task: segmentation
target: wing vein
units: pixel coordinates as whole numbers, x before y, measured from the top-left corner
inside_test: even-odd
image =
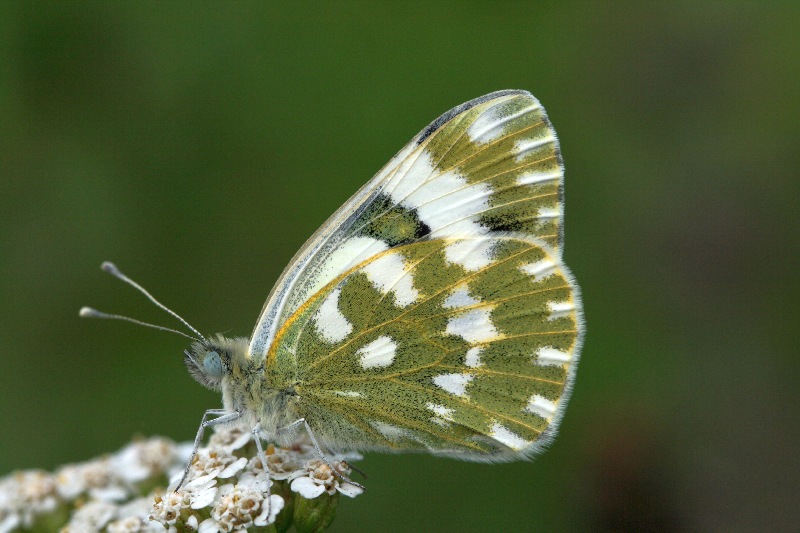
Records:
[[[499,261],[486,266],[458,280],[458,282],[446,287],[427,298],[422,299],[419,303],[410,305],[408,309],[393,319],[385,321],[372,327],[363,329],[356,334],[341,345],[337,347],[323,357],[316,359],[309,365],[309,369],[313,369],[323,362],[329,359],[351,345],[354,341],[375,330],[402,319],[405,316],[423,304],[440,295],[447,290],[451,290],[458,285],[481,274],[491,268],[496,267],[517,257],[529,251],[529,249],[525,249]],[[393,250],[397,250],[403,247],[399,247]]]
[[[364,413],[388,420],[405,428],[410,428],[427,433],[447,441],[456,443],[461,446],[465,446],[480,451],[485,451],[478,446],[450,436],[445,433],[436,431],[436,426],[422,426],[412,419],[404,418],[394,415],[391,411],[387,410],[378,411],[366,408],[363,404],[359,404],[355,402],[350,402],[337,398],[328,398],[335,403],[345,404],[349,408],[355,409]],[[456,424],[474,431],[477,429],[457,423]],[[388,442],[392,442],[382,435],[382,439]],[[419,408],[418,406],[410,405],[413,408]],[[314,394],[319,398],[320,394]],[[397,383],[402,386],[402,382]]]
[[[538,434],[542,434],[542,431],[522,421],[481,406],[465,398],[457,397],[445,392],[434,389],[427,389],[421,386],[397,380],[390,380],[396,383],[407,387],[421,390],[430,393],[434,393],[439,397],[445,397],[452,401],[454,399],[468,408],[474,409],[490,417],[497,417],[509,420],[526,428]],[[483,432],[484,436],[487,433]]]

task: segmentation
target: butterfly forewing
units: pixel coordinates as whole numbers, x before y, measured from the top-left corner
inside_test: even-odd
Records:
[[[331,281],[372,256],[409,243],[434,238],[488,236],[511,232],[539,239],[560,255],[563,169],[556,137],[543,108],[533,96],[523,91],[501,91],[465,103],[444,114],[421,132],[366,185],[329,219],[298,253],[284,273],[266,303],[251,339],[250,357],[263,358],[286,321],[317,292]]]
[[[295,379],[300,409],[318,437],[330,447],[387,450],[420,450],[472,460],[507,460],[534,453],[547,439],[563,408],[579,345],[579,302],[576,288],[556,253],[540,241],[521,234],[433,238],[400,245],[369,257],[319,290],[284,323],[267,358],[268,380]]]

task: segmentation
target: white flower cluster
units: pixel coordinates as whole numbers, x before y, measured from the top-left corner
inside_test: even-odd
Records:
[[[63,531],[89,532],[97,531],[106,526],[110,528],[117,518],[140,518],[147,524],[149,506],[135,500],[186,460],[191,449],[162,438],[155,438],[131,444],[110,457],[103,457],[83,463],[63,466],[53,474],[41,471],[19,472],[0,480],[0,533],[4,533],[21,529],[56,529],[69,519],[69,524]],[[148,528],[130,529],[118,531],[148,531]],[[76,510],[77,502],[87,502]]]
[[[19,528],[31,528],[37,516],[57,511],[59,503],[55,480],[52,475],[42,471],[29,471],[14,474],[0,481],[0,532],[4,533]]]
[[[319,497],[324,491],[333,496],[337,491],[350,497],[355,497],[363,492],[362,488],[351,483],[341,481],[327,464],[319,459],[312,459],[306,462],[302,475],[294,478],[291,484],[291,489],[308,499]],[[351,472],[346,462],[338,462],[333,465],[339,474],[346,477]]]
[[[180,479],[191,452],[191,444],[176,444],[166,439],[156,438],[133,443],[113,455],[78,464],[64,466],[52,474],[41,471],[18,472],[0,480],[0,533],[29,529],[60,530],[64,533],[88,533],[98,531],[125,533],[196,531],[203,533],[246,531],[250,528],[260,528],[276,522],[291,526],[294,499],[332,498],[340,493],[350,497],[358,496],[364,489],[354,484],[341,481],[307,441],[299,441],[290,448],[276,448],[270,445],[265,449],[270,480],[269,484],[250,432],[233,427],[217,429],[206,448],[201,448],[192,463],[186,483],[176,492],[173,488]],[[347,476],[351,469],[342,457],[336,457],[332,464],[340,476]],[[293,510],[306,509],[308,504]],[[355,454],[347,459],[361,458]]]

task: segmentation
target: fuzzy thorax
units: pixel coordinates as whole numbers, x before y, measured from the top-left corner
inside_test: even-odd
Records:
[[[205,387],[222,393],[224,408],[229,412],[239,412],[242,416],[241,421],[253,427],[259,424],[264,432],[280,441],[279,429],[287,426],[301,417],[297,411],[293,387],[272,388],[267,379],[262,361],[256,360],[248,355],[249,340],[241,337],[227,338],[219,334],[205,342],[195,342],[185,353],[185,363],[192,377]]]

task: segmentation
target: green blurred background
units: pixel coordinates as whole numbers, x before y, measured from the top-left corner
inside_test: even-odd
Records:
[[[181,338],[120,323],[78,320],[82,304],[170,325],[168,318],[97,267],[110,259],[202,331],[248,335],[273,283],[294,252],[323,221],[429,121],[458,103],[501,88],[529,89],[544,103],[559,133],[567,170],[566,260],[582,286],[589,331],[571,404],[555,445],[535,462],[493,466],[420,456],[369,456],[360,465],[369,475],[367,495],[343,502],[333,529],[375,531],[794,530],[800,522],[800,367],[798,360],[800,104],[800,7],[795,3],[378,3],[50,3],[6,1],[0,9],[0,475],[19,468],[47,468],[117,450],[137,433],[190,440],[204,409],[219,406],[219,396],[199,387],[184,371]]]

